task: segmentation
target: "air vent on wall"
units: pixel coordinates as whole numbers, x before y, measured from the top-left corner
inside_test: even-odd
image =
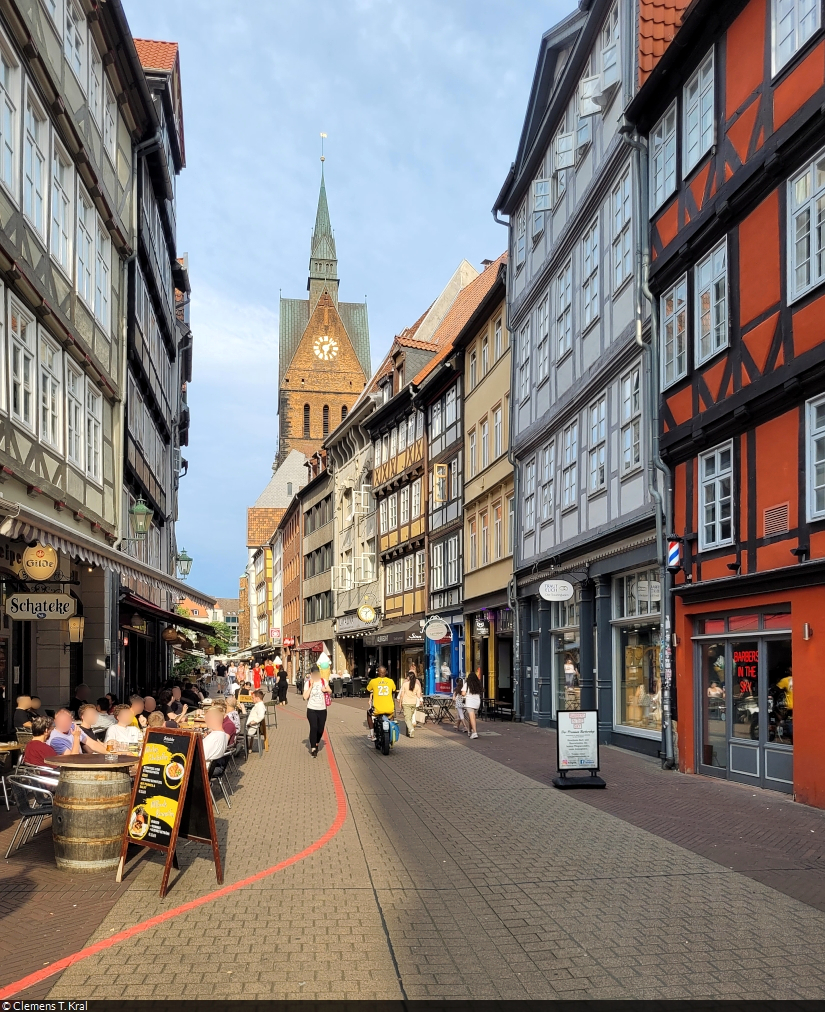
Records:
[[[764,537],[771,537],[787,533],[789,529],[789,504],[788,502],[768,508],[764,510]]]

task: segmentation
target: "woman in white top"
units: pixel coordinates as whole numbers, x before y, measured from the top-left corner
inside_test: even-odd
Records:
[[[104,741],[107,745],[111,741],[124,746],[140,744],[143,740],[143,730],[132,724],[133,714],[131,706],[124,703],[114,707],[115,724],[107,728]]]
[[[318,666],[313,664],[309,676],[304,683],[303,697],[307,702],[307,717],[309,724],[309,737],[310,753],[313,757],[317,757],[318,751],[318,744],[324,733],[327,711],[327,698],[331,698],[329,687]]]
[[[408,737],[413,739],[416,720],[416,711],[421,704],[422,696],[422,687],[414,667],[411,667],[405,680],[401,684],[398,694],[398,699],[403,711]]]
[[[470,725],[470,738],[474,739],[478,737],[476,726],[476,718],[481,705],[481,692],[482,690],[481,681],[477,674],[469,672],[463,691],[464,699],[464,706],[468,716]]]

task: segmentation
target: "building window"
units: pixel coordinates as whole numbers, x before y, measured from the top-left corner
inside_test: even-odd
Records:
[[[558,358],[561,359],[572,347],[572,261],[569,261],[558,276],[556,297],[557,305],[557,324]]]
[[[537,312],[537,378],[539,383],[549,375],[549,297],[545,297],[539,305]]]
[[[346,405],[341,406],[341,421],[343,422],[346,418],[348,413],[348,409]]]
[[[293,483],[291,482],[287,482],[286,489],[287,495],[291,496],[293,493]]]
[[[675,100],[651,134],[650,146],[652,166],[651,211],[655,211],[675,189],[676,183],[676,103]]]
[[[381,501],[379,509],[380,525],[380,532],[383,534],[387,532],[388,528],[387,522],[388,518],[388,513],[387,500],[385,499]]]
[[[116,162],[117,122],[117,107],[115,98],[107,79],[104,83],[104,111],[103,134],[104,148],[112,162]]]
[[[790,182],[789,202],[791,221],[789,230],[790,258],[790,281],[791,297],[796,298],[821,283],[825,275],[825,230],[822,223],[825,219],[825,151]]]
[[[410,486],[405,486],[400,493],[400,519],[402,524],[405,524],[409,522],[410,497]]]
[[[90,42],[89,100],[89,107],[94,121],[98,127],[102,128],[103,92],[103,75],[102,62],[93,38]]]
[[[500,457],[503,451],[502,411],[500,406],[493,411],[493,437],[494,459]]]
[[[102,477],[101,464],[102,408],[102,396],[87,383],[86,400],[86,474],[95,481],[100,482]]]
[[[482,566],[486,565],[490,562],[489,553],[489,513],[486,511],[481,514],[480,520],[481,534],[481,562]]]
[[[541,519],[543,523],[552,520],[552,516],[554,496],[554,442],[543,449],[541,460]]]
[[[630,168],[625,171],[612,193],[613,227],[614,225],[613,245],[614,292],[616,291],[632,273],[631,225],[632,209],[632,202],[630,182]]]
[[[714,57],[712,49],[710,54],[688,82],[684,90],[684,172],[686,176],[713,144],[714,130]]]
[[[601,32],[601,55],[602,81],[605,89],[619,82],[619,6],[616,2],[609,13]]]
[[[17,102],[15,98],[18,92],[17,66],[4,49],[0,48],[0,178],[12,194],[16,194],[17,110]]]
[[[470,390],[474,389],[477,384],[477,357],[475,349],[473,349],[470,354],[469,359],[469,386]]]
[[[391,562],[386,565],[386,596],[393,596],[395,592],[394,567]]]
[[[415,556],[416,560],[416,586],[420,587],[425,585],[426,577],[426,555],[424,551],[418,551]]]
[[[433,544],[432,551],[431,586],[433,590],[439,590],[443,588],[444,584],[444,543]]]
[[[583,326],[586,327],[599,316],[599,236],[598,221],[594,221],[584,236],[582,242],[582,294]]]
[[[383,434],[382,439],[382,450],[381,455],[384,463],[388,462],[390,459],[390,435],[388,432]]]
[[[562,115],[557,132],[552,143],[552,149],[554,162],[553,167],[554,171],[553,176],[554,184],[553,203],[558,203],[566,192],[566,170],[573,167],[575,158],[574,149],[574,138],[573,133],[567,131],[567,110],[565,109]]]
[[[102,326],[108,330],[109,324],[110,290],[111,241],[108,233],[104,228],[98,227],[97,234],[95,268],[95,315]]]
[[[389,530],[393,530],[397,527],[398,519],[397,513],[398,507],[398,498],[397,493],[393,493],[388,499],[388,518]]]
[[[728,443],[700,456],[699,461],[701,489],[700,516],[700,549],[704,550],[731,543],[733,539],[732,516],[732,444]]]
[[[524,511],[524,525],[526,530],[530,530],[534,527],[535,521],[535,502],[536,480],[536,461],[534,459],[527,463],[525,470]]]
[[[441,401],[439,400],[432,406],[431,413],[431,438],[436,438],[442,433],[442,418]]]
[[[507,517],[508,521],[507,536],[507,550],[508,554],[513,554],[514,550],[515,536],[515,497],[510,495],[507,499]]]
[[[90,307],[93,303],[94,236],[95,232],[95,214],[93,206],[83,192],[79,189],[78,198],[77,244],[77,289],[80,296]]]
[[[395,577],[396,593],[401,593],[403,588],[402,582],[403,578],[403,563],[401,559],[397,559],[394,563],[395,573]]]
[[[445,402],[445,427],[452,425],[457,419],[457,391],[455,385],[447,391]]]
[[[726,241],[724,240],[697,265],[695,271],[696,309],[696,348],[697,364],[704,362],[728,344],[727,307],[727,282]]]
[[[414,577],[415,561],[414,557],[411,553],[404,558],[404,588],[406,592],[414,589]]]
[[[590,407],[590,466],[589,489],[591,493],[604,490],[606,482],[606,397],[603,396]]]
[[[481,425],[481,465],[482,469],[486,468],[489,464],[489,424],[487,419],[485,418]]]
[[[825,398],[822,397],[807,404],[807,434],[808,456],[807,476],[808,494],[808,520],[821,519],[825,514]]]
[[[449,467],[450,499],[454,502],[459,496],[459,483],[458,460],[457,458],[450,461]]]
[[[329,405],[323,405],[322,412],[322,434],[324,438],[329,435]],[[395,435],[394,430],[392,435]]]
[[[501,357],[502,351],[502,323],[501,319],[498,319],[495,324],[494,331],[494,361],[497,361]]]
[[[459,560],[459,539],[458,535],[454,535],[447,540],[447,579],[448,585],[453,585],[458,583],[460,579]]]
[[[62,410],[61,385],[62,361],[61,352],[41,337],[40,346],[40,365],[41,439],[57,449],[61,447],[61,430],[60,421]]]
[[[475,570],[478,566],[477,543],[477,520],[474,516],[470,521],[469,526],[469,570]]]
[[[663,386],[668,386],[687,374],[686,346],[687,298],[687,279],[684,275],[661,299],[661,313],[663,340]]]
[[[564,429],[563,438],[563,500],[562,507],[566,509],[577,505],[578,465],[578,421],[576,420]]]
[[[551,209],[551,180],[544,177],[544,168],[540,167],[537,178],[533,181],[533,200],[532,233],[534,240],[545,230],[545,212]]]
[[[48,127],[46,118],[36,106],[31,96],[27,96],[25,111],[23,211],[39,234],[45,237],[46,171],[46,152],[48,148]]]
[[[84,50],[85,32],[85,20],[81,12],[76,6],[74,0],[66,0],[65,32],[64,41],[64,50],[65,56],[72,70],[80,81],[84,80],[83,75],[85,56]]]
[[[522,402],[526,400],[529,396],[530,390],[530,340],[529,323],[522,328],[519,344],[519,371],[520,393]]]
[[[489,369],[489,341],[487,336],[485,335],[482,340],[481,345],[481,374],[482,378],[486,376]]]
[[[52,160],[51,239],[51,254],[58,263],[67,273],[71,273],[72,195],[73,190],[72,169],[69,160],[62,155],[55,142]]]
[[[469,477],[472,478],[475,476],[476,472],[477,459],[476,454],[476,433],[473,429],[469,434],[468,445],[469,467]]]
[[[83,447],[83,421],[84,415],[83,400],[83,376],[67,363],[66,374],[67,398],[67,453],[69,461],[81,468],[83,467],[82,451]]]
[[[493,533],[494,542],[493,546],[494,556],[495,560],[501,559],[503,550],[502,537],[502,508],[501,503],[497,503],[494,507],[494,514]]]
[[[526,254],[526,200],[517,213],[516,218],[515,260],[517,272],[523,266]]]
[[[408,446],[412,447],[416,439],[415,428],[415,422],[416,418],[414,414],[409,416],[406,423],[407,433],[406,441]]]
[[[413,519],[419,516],[421,512],[421,477],[412,483],[412,492],[411,515]]]
[[[305,404],[303,408],[303,438],[310,438],[310,404]]]
[[[637,366],[621,379],[622,401],[621,405],[622,423],[621,435],[622,447],[622,474],[627,473],[639,466],[641,458],[640,442],[641,406],[640,377],[640,370]]]
[[[374,462],[373,467],[376,468],[380,467],[382,463],[381,446],[381,442],[380,438],[375,441],[373,445],[374,455]]]
[[[25,315],[17,304],[11,299],[10,304],[11,328],[11,402],[12,416],[19,422],[31,430],[35,428],[34,403],[36,382],[35,361],[35,325],[32,319]]]
[[[820,26],[820,0],[772,0],[773,73],[777,73],[794,55],[814,33]]]

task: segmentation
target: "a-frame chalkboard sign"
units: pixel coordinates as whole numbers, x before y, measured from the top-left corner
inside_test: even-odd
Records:
[[[159,896],[165,897],[171,866],[177,867],[176,846],[179,836],[211,845],[218,884],[222,884],[223,876],[202,740],[198,733],[179,729],[149,729],[145,739],[134,786],[129,816],[125,830],[116,881],[121,881],[130,844],[167,852]]]

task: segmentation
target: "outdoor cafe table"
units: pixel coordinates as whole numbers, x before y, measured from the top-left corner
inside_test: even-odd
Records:
[[[6,743],[0,743],[0,753],[10,752],[22,750],[24,746],[19,743],[15,742],[10,742]]]
[[[59,769],[60,774],[53,802],[52,828],[57,868],[74,872],[95,873],[118,869],[122,840],[131,804],[131,784],[129,769],[139,761],[138,756],[121,753],[93,753],[89,754],[68,754],[46,759],[46,763]]]
[[[428,717],[435,723],[441,723],[444,719],[453,720],[454,718],[453,708],[454,702],[452,696],[444,694],[432,694],[423,697],[423,707]]]

